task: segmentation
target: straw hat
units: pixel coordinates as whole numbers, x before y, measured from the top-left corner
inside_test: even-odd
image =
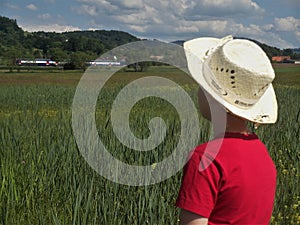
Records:
[[[221,39],[213,38],[199,38],[188,41],[184,43],[184,47],[190,73],[195,80],[205,90],[217,101],[232,113],[255,123],[275,123],[277,119],[277,103],[275,93],[271,83],[275,77],[275,74],[269,59],[263,50],[256,44],[248,40],[238,39],[234,39],[231,35]]]

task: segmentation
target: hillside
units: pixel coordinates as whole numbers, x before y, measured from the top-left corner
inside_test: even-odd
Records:
[[[139,40],[138,38],[126,32],[113,30],[109,31],[105,30],[87,31],[79,31],[59,33],[51,32],[28,32],[24,31],[17,25],[17,21],[9,18],[0,16],[0,65],[4,65],[15,66],[16,59],[21,58],[33,59],[38,58],[46,58],[58,61],[70,62],[71,68],[84,66],[83,62],[97,58],[102,54],[115,47],[131,42]],[[280,55],[289,55],[293,58],[300,58],[299,52],[295,49],[281,49],[274,47],[252,40],[261,46],[265,51],[269,57]],[[182,45],[182,41],[175,41],[174,43]]]
[[[111,49],[120,45],[139,40],[138,38],[126,32],[113,30],[109,31],[105,30],[87,31],[79,31],[59,33],[51,32],[28,32],[24,31],[17,25],[17,21],[15,20],[0,16],[0,65],[12,64],[12,59],[23,58],[27,58],[31,59],[36,58],[49,58],[58,61],[69,61],[73,58],[81,58],[85,60],[95,59],[96,58],[103,53]]]

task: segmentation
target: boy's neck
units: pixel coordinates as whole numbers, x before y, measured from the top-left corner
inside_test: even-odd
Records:
[[[245,134],[249,134],[251,133],[249,129],[248,128],[247,124],[247,120],[244,119],[234,115],[230,113],[227,113],[227,117],[226,132],[237,133]]]
[[[244,119],[230,113],[227,113],[227,116],[225,128],[225,132],[233,133],[250,134],[251,132],[248,128],[247,124],[247,120]],[[217,134],[224,133],[224,126],[220,126],[216,125],[218,126],[214,126],[214,134]]]

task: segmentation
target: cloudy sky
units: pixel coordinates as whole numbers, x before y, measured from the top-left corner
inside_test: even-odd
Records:
[[[56,0],[1,0],[0,7],[0,15],[15,19],[17,20],[19,26],[28,31],[38,31],[38,30],[59,32],[77,30],[101,29],[112,30],[120,30],[128,32],[138,37],[151,39],[155,38],[163,41],[186,40],[197,37],[203,36],[222,37],[231,34],[235,36],[252,38],[272,46],[280,48],[289,48],[300,47],[300,4],[299,0],[181,0],[66,0],[62,1]]]

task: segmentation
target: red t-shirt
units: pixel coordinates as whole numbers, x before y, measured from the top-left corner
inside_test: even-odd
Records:
[[[185,210],[192,212],[209,219],[208,225],[225,224],[236,224],[240,225],[245,224],[269,224],[272,213],[274,201],[276,184],[276,168],[264,144],[258,138],[255,134],[246,135],[234,133],[226,133],[224,138],[217,138],[209,142],[196,147],[191,154],[189,160],[184,168],[181,188],[176,202],[176,206]],[[220,150],[216,154],[216,149]]]

